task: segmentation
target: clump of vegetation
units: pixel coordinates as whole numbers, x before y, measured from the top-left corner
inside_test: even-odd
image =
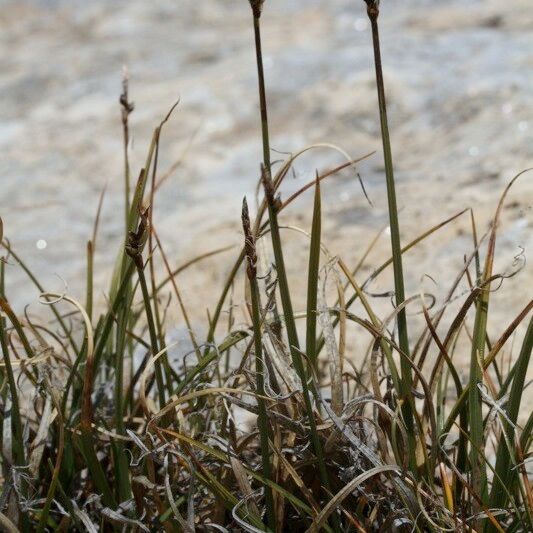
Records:
[[[263,2],[251,0],[256,49],[264,158],[259,179],[263,194],[253,218],[245,199],[242,208],[243,244],[210,317],[205,340],[195,334],[176,280],[183,270],[196,267],[209,253],[172,269],[152,222],[160,135],[170,113],[155,130],[146,162],[131,196],[128,154],[129,116],[133,109],[125,84],[121,98],[125,161],[126,235],[109,290],[109,307],[99,315],[93,305],[93,262],[98,224],[87,247],[87,290],[84,302],[65,294],[46,293],[37,278],[1,235],[5,256],[0,266],[1,434],[3,487],[0,498],[0,527],[6,531],[209,531],[532,531],[532,495],[526,465],[532,439],[533,415],[521,426],[518,419],[533,342],[532,301],[510,322],[498,339],[487,330],[492,292],[508,274],[494,273],[498,219],[512,181],[502,195],[488,233],[478,236],[472,210],[461,211],[401,247],[378,33],[379,1],[366,0],[372,31],[390,217],[391,257],[362,282],[361,263],[353,268],[329,254],[321,235],[321,181],[357,161],[325,171],[286,201],[278,193],[299,152],[274,168],[270,160],[266,89],[262,63],[260,26]],[[462,216],[471,214],[473,247],[460,272],[451,280],[445,306],[432,308],[430,295],[405,296],[401,256]],[[298,314],[293,307],[294,294],[287,277],[280,221],[286,208],[310,187],[315,191],[310,233],[306,310]],[[4,279],[5,262],[18,263],[41,292],[53,321],[40,323],[13,313]],[[176,326],[166,321],[168,287],[180,309],[190,336],[191,352],[170,358],[169,332]],[[394,273],[394,311],[387,316],[377,316],[367,285],[390,266]],[[248,324],[234,329],[232,286],[244,279]],[[530,323],[510,365],[500,359],[507,342],[527,319]],[[367,355],[356,364],[347,351],[346,337],[350,329],[358,330],[358,351]],[[408,331],[407,307],[419,309],[425,325],[418,334]],[[463,380],[457,368],[458,350],[470,346],[470,372]],[[273,262],[257,245],[260,241],[271,243]],[[459,295],[458,286],[466,279],[470,290]],[[230,318],[227,332],[221,317],[228,308]],[[251,430],[242,431],[243,419]]]

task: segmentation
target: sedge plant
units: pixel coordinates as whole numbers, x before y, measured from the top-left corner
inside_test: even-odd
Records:
[[[392,241],[388,257],[378,258],[375,237],[360,248],[356,265],[328,246],[322,231],[328,181],[362,159],[351,157],[319,172],[290,197],[283,197],[285,181],[297,160],[317,147],[306,147],[277,165],[271,164],[260,27],[263,2],[251,0],[258,72],[263,159],[257,206],[240,212],[245,237],[243,245],[203,251],[197,258],[175,258],[166,253],[152,215],[159,184],[158,156],[163,129],[170,113],[155,127],[144,166],[132,184],[128,159],[129,117],[133,109],[125,84],[121,101],[125,165],[125,230],[105,303],[98,304],[94,256],[100,244],[96,222],[87,247],[87,277],[84,295],[49,293],[7,237],[10,223],[0,224],[0,435],[1,461],[0,527],[6,531],[272,531],[450,531],[525,532],[533,529],[531,484],[527,466],[533,440],[533,416],[525,411],[526,384],[533,343],[532,300],[527,300],[518,310],[500,309],[495,293],[507,290],[509,276],[521,276],[521,263],[511,271],[498,271],[498,240],[505,204],[512,190],[521,186],[523,173],[509,181],[485,233],[472,208],[460,206],[443,220],[400,239],[377,21],[379,3],[367,1],[372,30],[387,193]],[[402,259],[425,243],[437,252],[439,231],[461,225],[468,228],[472,240],[461,267],[446,280],[446,296],[438,301],[428,292],[408,294],[403,280],[421,273],[402,270]],[[214,301],[205,324],[197,317],[207,301],[192,302],[179,292],[186,271],[199,271],[207,258],[229,273],[221,287],[208,287]],[[11,303],[10,272],[17,267],[41,295],[42,313],[18,312]],[[394,276],[394,307],[383,312],[369,286],[390,269]],[[310,228],[294,228],[279,223],[296,207],[309,211]],[[308,251],[305,265],[295,265],[294,241],[283,240],[286,231],[293,231]],[[175,347],[170,334],[184,324],[191,340],[190,347]],[[290,265],[305,271],[304,286],[289,278]],[[498,332],[489,318],[496,308],[507,319]],[[470,369],[466,376],[460,370],[463,353],[470,353]],[[318,145],[342,154],[347,153],[331,145]],[[302,310],[292,304],[304,300]]]

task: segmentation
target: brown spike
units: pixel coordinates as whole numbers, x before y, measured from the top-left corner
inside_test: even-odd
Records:
[[[254,18],[258,18],[260,17],[262,12],[263,6],[265,0],[249,0],[253,13]]]
[[[367,11],[369,18],[375,20],[378,18],[379,14],[379,0],[364,0],[367,5]]]
[[[257,270],[256,266],[257,262],[257,257],[254,237],[251,228],[248,206],[246,197],[243,198],[242,215],[242,222],[245,238],[245,252],[247,259],[247,274],[249,279],[251,280],[256,278]]]
[[[264,189],[265,193],[265,197],[269,206],[273,208],[277,212],[281,206],[281,201],[279,197],[276,197],[276,193],[274,185],[269,170],[261,163],[261,179]]]

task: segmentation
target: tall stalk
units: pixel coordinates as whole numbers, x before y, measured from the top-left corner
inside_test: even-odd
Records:
[[[123,146],[124,168],[125,221],[126,233],[129,229],[128,219],[129,221],[130,199],[130,169],[128,153],[128,148],[130,136],[129,133],[129,115],[134,111],[134,104],[129,101],[128,94],[129,80],[127,70],[124,68],[122,86],[123,90],[119,100],[121,107],[121,117],[123,132]]]
[[[22,421],[16,379],[13,369],[8,345],[7,322],[5,317],[8,304],[5,298],[4,272],[5,260],[2,256],[0,259],[0,307],[2,310],[0,313],[0,353],[4,363],[7,380],[7,384],[11,399],[11,428],[12,443],[10,452],[12,456],[13,465],[19,468],[23,468],[26,463],[26,457],[24,447],[24,439]],[[30,524],[26,513],[21,513],[20,518],[20,525],[23,532],[30,532]],[[22,496],[26,496],[28,489],[27,483],[22,479],[19,488]],[[1,218],[0,220],[0,242],[2,234]],[[4,413],[2,413],[2,422],[4,423]],[[6,461],[3,457],[2,462]],[[2,448],[5,442],[2,442]]]
[[[150,297],[146,280],[144,273],[144,264],[142,256],[142,250],[146,241],[147,237],[149,221],[149,216],[148,209],[140,213],[140,221],[139,226],[136,232],[130,231],[126,251],[127,255],[132,259],[136,267],[143,298],[150,341],[150,345],[153,356],[159,352],[159,347],[155,323],[150,301]],[[159,403],[161,410],[165,405],[165,390],[161,363],[158,359],[154,364]]]
[[[270,159],[270,148],[269,135],[268,118],[264,74],[260,21],[264,0],[249,0],[252,9],[253,17],[254,38],[255,42],[256,60],[258,74],[259,96],[262,135],[263,157],[263,164],[270,173],[271,168]]]
[[[114,393],[116,430],[120,434],[124,434],[125,430],[124,423],[124,412],[125,408],[123,394],[124,370],[124,358],[128,343],[126,332],[128,325],[130,301],[133,297],[131,279],[128,283],[125,304],[120,309],[116,318],[115,336],[114,340],[115,362],[115,389]],[[130,204],[130,170],[128,148],[130,136],[129,127],[129,116],[134,108],[133,103],[129,101],[128,90],[129,83],[127,70],[123,69],[122,92],[119,99],[120,104],[123,135],[124,183],[124,202],[125,230],[126,236],[129,228]],[[128,470],[127,456],[125,455],[123,442],[117,440],[113,445],[113,450],[115,455],[119,501],[125,501],[131,498],[131,488]],[[122,272],[124,274],[125,264],[124,260]]]
[[[267,480],[272,480],[269,449],[269,439],[270,431],[265,400],[264,373],[265,368],[263,358],[259,293],[257,278],[257,257],[254,237],[251,228],[248,207],[244,197],[242,209],[242,221],[245,238],[245,249],[247,260],[247,275],[250,285],[252,317],[253,325],[256,372],[258,415],[258,423],[262,461],[263,474]],[[265,491],[268,526],[275,532],[275,513],[274,501],[271,487],[265,485]]]
[[[307,376],[300,350],[297,332],[286,272],[277,215],[279,204],[276,199],[274,186],[271,176],[269,134],[265,82],[262,53],[260,21],[264,0],[249,0],[252,9],[258,80],[262,135],[263,153],[262,178],[268,209],[271,236],[279,288],[292,362],[301,382],[304,402],[308,418],[310,430],[310,438],[317,460],[321,482],[326,491],[330,492],[330,485],[320,440],[318,434]],[[337,530],[339,530],[337,514],[333,516],[333,520]]]
[[[379,0],[365,0],[367,7],[367,13],[371,23],[377,91],[379,108],[386,178],[391,242],[395,288],[395,298],[396,306],[400,307],[404,303],[405,297],[400,235],[391,146],[387,116],[378,24],[379,10]],[[402,403],[402,412],[410,440],[409,448],[410,468],[414,471],[416,467],[412,396],[412,372],[408,361],[402,356],[401,362],[402,391],[400,391]],[[397,319],[398,323],[399,346],[404,355],[409,356],[410,352],[405,307],[399,311]]]

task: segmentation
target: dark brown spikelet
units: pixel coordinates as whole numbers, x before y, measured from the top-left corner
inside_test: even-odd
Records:
[[[249,0],[253,13],[254,18],[258,18],[260,17],[262,12],[263,6],[265,0]]]
[[[276,197],[274,185],[269,170],[261,163],[261,178],[265,193],[265,197],[268,205],[273,208],[276,213],[281,205],[281,201],[279,197]]]
[[[377,19],[379,15],[379,0],[364,0],[367,5],[367,11],[369,18],[373,19]]]
[[[249,213],[246,197],[243,198],[242,215],[242,221],[245,239],[245,252],[247,259],[247,275],[250,280],[256,279],[257,269],[256,265],[257,263],[257,257],[254,237],[252,233],[251,228]]]
[[[130,231],[125,249],[127,254],[133,259],[137,267],[142,268],[143,264],[142,257],[142,251],[148,235],[149,227],[149,219],[150,207],[147,207],[142,210],[140,214],[138,227],[136,231]]]
[[[129,80],[128,76],[127,71],[124,71],[122,85],[122,92],[119,99],[122,111],[122,118],[123,124],[128,122],[128,115],[132,113],[134,109],[134,103],[129,100],[128,92],[129,84]]]

